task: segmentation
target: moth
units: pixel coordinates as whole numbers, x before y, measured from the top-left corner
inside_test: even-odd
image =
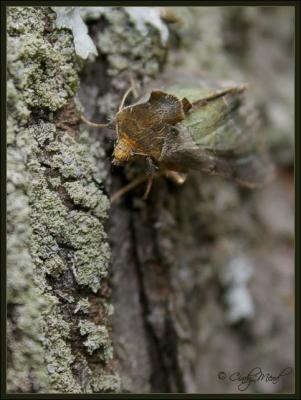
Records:
[[[131,105],[124,106],[125,100],[130,90],[126,94],[115,117],[115,126],[117,138],[113,153],[113,164],[120,165],[128,162],[135,157],[144,157],[147,161],[149,168],[147,195],[150,188],[153,174],[164,174],[172,178],[178,183],[183,183],[185,174],[190,170],[198,170],[228,178],[243,186],[253,188],[261,186],[270,179],[273,169],[267,154],[256,133],[257,118],[253,111],[246,106],[245,101],[246,85],[239,85],[231,83],[214,83],[199,79],[183,84],[171,84],[167,81],[164,86],[159,89],[154,88]],[[137,184],[144,179],[138,178]],[[136,185],[128,184],[129,188]]]

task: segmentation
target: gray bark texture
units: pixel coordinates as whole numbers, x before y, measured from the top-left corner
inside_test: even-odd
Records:
[[[235,370],[246,376],[253,367],[260,367],[263,373],[276,376],[286,368],[294,368],[294,310],[293,289],[294,271],[293,156],[293,70],[294,9],[290,7],[172,7],[167,9],[120,7],[61,8],[39,7],[7,7],[8,48],[7,117],[7,251],[8,351],[7,388],[8,393],[179,393],[288,393],[294,390],[293,371],[273,382],[263,378],[243,388],[228,378]],[[249,97],[260,113],[262,134],[268,143],[277,171],[275,181],[256,192],[239,188],[229,181],[196,172],[190,174],[186,183],[179,188],[164,178],[156,179],[148,200],[142,199],[145,187],[141,185],[110,205],[109,196],[133,179],[145,168],[144,163],[112,168],[111,156],[115,138],[115,132],[88,127],[79,121],[81,113],[94,122],[104,122],[114,117],[124,93],[133,81],[142,93],[152,81],[172,69],[179,68],[188,75],[192,69],[205,73],[208,77],[250,83]],[[97,55],[86,56],[94,50],[83,23],[97,48]]]

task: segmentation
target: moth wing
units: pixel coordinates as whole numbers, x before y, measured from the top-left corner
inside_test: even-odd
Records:
[[[187,114],[182,124],[192,140],[187,140],[187,148],[184,142],[178,144],[178,153],[182,164],[190,165],[194,169],[201,169],[210,173],[230,178],[245,186],[252,187],[260,186],[270,179],[273,174],[273,168],[269,159],[262,140],[257,134],[258,119],[256,113],[251,108],[246,106],[244,100],[244,86],[230,85],[226,87],[207,88],[203,86],[200,91],[201,95],[197,96],[197,87],[189,87],[174,89],[173,93],[188,99],[193,106]]]
[[[135,145],[138,153],[148,155],[156,159],[160,156],[163,144],[171,126],[183,120],[185,117],[183,110],[182,103],[174,96],[159,90],[153,90],[134,105],[126,107],[118,113],[119,137],[121,138],[125,136]]]

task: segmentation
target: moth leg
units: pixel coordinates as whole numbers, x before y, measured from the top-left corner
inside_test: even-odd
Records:
[[[149,176],[148,174],[148,179],[147,186],[145,192],[143,196],[143,200],[146,200],[147,199],[151,189],[153,182],[153,176],[155,175],[151,174]]]
[[[144,182],[148,179],[148,176],[144,174],[139,176],[133,180],[128,184],[124,186],[113,194],[110,199],[112,204],[115,201],[124,194],[133,189],[137,186]]]
[[[150,192],[153,182],[153,177],[155,176],[156,172],[157,169],[158,171],[158,168],[153,162],[151,158],[152,157],[146,157],[146,158],[148,165],[148,181],[147,186],[145,192],[143,196],[143,199],[146,200]]]
[[[168,171],[165,171],[165,176],[170,179],[175,183],[178,185],[183,185],[187,178],[187,174],[181,173],[174,171],[170,170],[166,170]]]
[[[154,173],[159,169],[153,162],[151,157],[147,154],[142,152],[138,152],[132,151],[131,155],[134,156],[141,156],[146,158],[147,163],[147,167],[148,173]]]
[[[132,181],[131,182],[120,189],[111,196],[111,203],[114,203],[113,202],[124,194],[133,189],[137,186],[146,181],[147,181],[147,186],[145,192],[142,199],[146,200],[150,192],[152,185],[154,177],[158,177],[164,174],[164,172],[163,171],[157,172],[158,168],[153,162],[151,158],[152,157],[147,156],[143,153],[134,153],[143,156],[145,156],[148,164],[147,173],[139,176]]]
[[[152,158],[148,156],[146,156],[146,158],[148,166],[148,174],[152,175],[156,173],[155,172],[159,169],[158,168],[154,163],[152,160]]]
[[[148,195],[151,188],[151,184],[153,180],[154,177],[158,177],[163,175],[162,171],[151,176],[151,180],[149,175],[145,174],[139,176],[126,185],[124,186],[113,194],[110,199],[111,203],[115,202],[116,200],[126,193],[130,191],[141,184],[146,181],[148,181],[147,191],[144,193]],[[152,181],[151,182],[151,183],[148,182]]]
[[[139,155],[145,157],[146,157],[147,165],[147,173],[146,178],[148,181],[147,185],[146,190],[143,196],[143,199],[146,200],[150,192],[152,186],[153,180],[154,175],[155,175],[158,168],[153,162],[151,156],[150,158],[147,154],[140,152],[133,152],[132,155]]]

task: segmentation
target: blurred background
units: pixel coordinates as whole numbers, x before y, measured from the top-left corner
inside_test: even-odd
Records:
[[[220,278],[222,303],[226,306],[226,310],[220,308],[218,297],[209,306],[205,315],[199,315],[199,340],[203,345],[197,358],[198,390],[210,393],[223,391],[234,392],[237,387],[232,381],[215,379],[218,370],[224,371],[229,377],[229,372],[238,370],[245,375],[255,366],[274,374],[284,368],[294,366],[294,145],[294,10],[289,7],[203,7],[199,8],[177,8],[173,10],[184,22],[174,31],[175,47],[180,46],[181,52],[171,52],[171,62],[188,68],[199,69],[211,75],[249,83],[248,97],[254,104],[260,116],[261,133],[268,143],[272,157],[277,167],[277,175],[274,181],[265,188],[237,199],[232,187],[226,186],[215,195],[215,203],[208,206],[210,210],[204,230],[211,229],[216,240],[213,257],[216,272]],[[247,391],[270,393],[293,391],[293,375],[273,384],[262,381],[250,386]],[[241,244],[244,250],[241,254]]]

